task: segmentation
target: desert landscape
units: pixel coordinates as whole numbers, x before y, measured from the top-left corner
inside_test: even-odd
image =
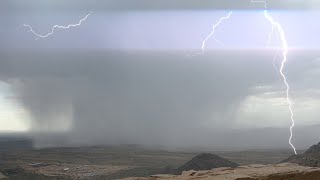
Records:
[[[277,167],[276,163],[287,163],[291,162],[307,166],[317,167],[320,165],[314,162],[320,162],[319,155],[319,144],[312,147],[298,156],[292,156],[291,150],[270,150],[224,151],[208,152],[185,150],[160,150],[156,148],[134,145],[101,146],[85,147],[56,147],[36,149],[28,146],[25,141],[9,139],[12,144],[24,142],[22,146],[7,148],[1,151],[0,166],[1,178],[18,179],[115,179],[139,177],[155,177],[156,174],[172,174],[168,177],[175,178],[187,171],[196,171],[209,170],[218,168],[215,173],[222,167],[236,168],[247,167],[254,168],[247,171],[259,171],[263,167],[251,166],[254,164],[273,165],[266,166],[266,169],[273,167]],[[284,173],[298,170],[301,171],[308,170],[311,168],[302,168],[289,164],[279,165],[289,169],[281,168]],[[160,180],[164,176],[157,176]],[[245,173],[239,170],[242,174]]]

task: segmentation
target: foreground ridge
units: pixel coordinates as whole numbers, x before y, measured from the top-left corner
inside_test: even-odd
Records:
[[[173,179],[181,180],[202,179],[228,180],[279,180],[283,179],[288,180],[306,180],[304,179],[313,180],[320,180],[320,168],[300,166],[296,164],[288,163],[280,163],[282,164],[263,165],[255,164],[257,165],[240,166],[236,168],[218,168],[210,170],[200,171],[185,171],[180,175],[156,175],[145,178],[124,178],[127,180],[151,180]]]

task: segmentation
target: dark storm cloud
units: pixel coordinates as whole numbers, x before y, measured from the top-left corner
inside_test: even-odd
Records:
[[[42,52],[30,52],[2,53],[0,64],[0,77],[11,84],[17,99],[33,116],[32,129],[35,133],[44,129],[53,130],[61,128],[63,121],[70,121],[72,125],[65,140],[70,144],[93,144],[112,143],[116,144],[125,143],[154,144],[186,146],[193,145],[210,145],[208,137],[213,136],[212,144],[224,141],[234,144],[231,128],[234,123],[236,112],[243,100],[248,96],[262,92],[252,90],[257,86],[273,86],[278,92],[283,86],[273,68],[271,61],[273,54],[268,51],[232,51],[215,51],[193,58],[187,58],[183,52],[114,52],[84,51],[64,52],[60,50]],[[290,83],[302,76],[304,71],[312,66],[308,61],[312,53],[308,55],[292,55],[292,61],[287,65],[291,67],[288,73]],[[58,118],[62,115],[68,115],[72,110],[72,115],[63,120]],[[219,139],[225,132],[231,132],[230,136]],[[262,145],[257,138],[251,145]],[[293,56],[299,58],[304,57],[305,61],[294,60]],[[294,84],[295,89],[299,89],[299,83]],[[266,138],[265,134],[260,135]]]
[[[275,77],[274,74],[267,73],[273,69],[268,61],[263,60],[266,56],[237,52],[238,56],[231,55],[225,51],[212,53],[189,59],[182,53],[158,52],[154,53],[96,52],[58,53],[51,52],[43,53],[15,53],[2,58],[0,67],[4,70],[0,71],[1,78],[11,83],[19,101],[31,114],[35,119],[32,124],[35,131],[48,126],[58,128],[56,120],[61,113],[67,113],[67,108],[71,103],[73,111],[72,130],[74,135],[80,140],[92,140],[104,142],[121,141],[150,143],[155,142],[162,143],[179,134],[184,134],[186,130],[206,128],[206,124],[212,124],[211,130],[226,127],[233,122],[234,113],[240,103],[248,94],[250,88],[258,83],[271,83]],[[261,63],[254,63],[256,59],[261,59]],[[264,68],[268,64],[270,68]]]
[[[92,9],[105,11],[130,10],[175,10],[218,9],[260,9],[264,8],[263,4],[259,3],[254,4],[250,3],[250,0],[202,0],[198,1],[194,0],[126,0],[74,0],[67,1],[61,0],[48,0],[44,1],[38,0],[5,0],[1,2],[2,5],[0,9],[4,11],[21,11],[42,11],[49,12],[47,11],[66,10],[66,11],[75,10]],[[318,4],[312,0],[281,0],[283,1],[275,0],[268,1],[268,5],[270,9],[305,9],[314,7]]]

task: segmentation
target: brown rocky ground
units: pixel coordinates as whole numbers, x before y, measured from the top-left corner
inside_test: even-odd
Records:
[[[6,179],[6,175],[5,177],[1,172],[0,175],[0,180],[2,179]]]
[[[219,168],[210,170],[200,171],[185,171],[180,175],[157,175],[151,176],[147,178],[126,178],[126,180],[158,180],[171,179],[180,180],[203,179],[226,180],[320,180],[320,168],[300,166],[296,164],[288,163],[280,163],[282,164],[264,165],[258,165],[240,166],[236,168]]]

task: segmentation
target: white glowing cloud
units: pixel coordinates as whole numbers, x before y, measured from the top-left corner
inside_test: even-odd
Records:
[[[28,113],[22,108],[18,105],[9,93],[9,87],[6,83],[0,82],[0,131],[26,131],[30,128],[29,127],[28,123],[30,122]]]

